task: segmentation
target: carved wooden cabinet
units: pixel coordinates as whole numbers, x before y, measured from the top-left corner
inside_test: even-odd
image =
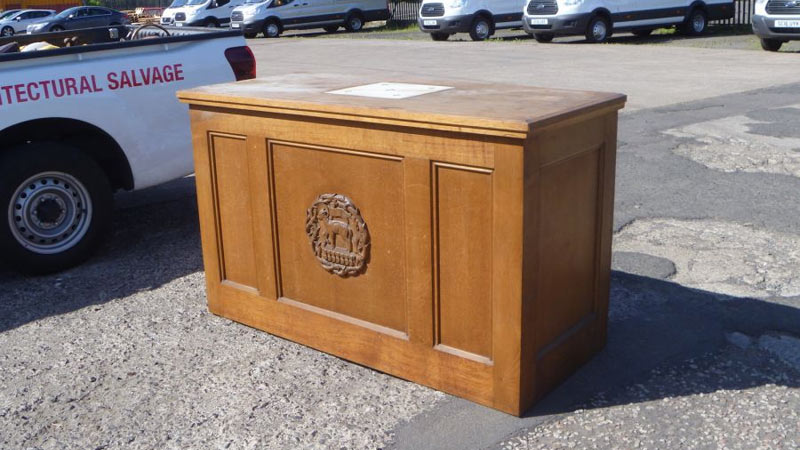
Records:
[[[383,83],[379,80],[336,76],[298,74],[199,88],[178,94],[190,106],[203,251],[210,312],[394,375],[513,414],[519,415],[605,345],[609,286],[617,114],[626,99],[623,95],[456,82]]]

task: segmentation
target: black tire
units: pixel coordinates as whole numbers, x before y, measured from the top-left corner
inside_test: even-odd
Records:
[[[436,32],[431,32],[430,35],[433,41],[445,41],[449,39],[450,35],[450,34],[446,33]]]
[[[4,27],[0,31],[0,36],[7,37],[13,36],[15,33],[13,28],[8,26]]]
[[[345,20],[345,28],[350,32],[357,32],[362,30],[364,23],[364,19],[362,15],[358,12],[354,12],[349,14]]]
[[[51,27],[49,31],[52,32],[60,32],[65,30],[64,27],[58,25],[54,25],[56,26]]]
[[[256,37],[257,35],[257,33],[253,33],[251,32],[249,33],[244,33],[244,37],[248,39],[252,39]]]
[[[0,153],[0,252],[11,267],[24,273],[35,274],[51,273],[77,265],[91,256],[101,242],[110,224],[113,207],[112,189],[105,173],[92,159],[73,147],[55,142],[38,142],[15,147]]]
[[[600,15],[596,15],[589,21],[585,35],[587,41],[593,43],[602,43],[608,40],[612,33],[610,22],[605,16]]]
[[[636,30],[632,31],[632,35],[639,37],[646,37],[651,35],[654,30],[652,29],[645,29],[643,30]]]
[[[209,28],[219,28],[219,24],[216,20],[212,19],[206,19],[206,20],[203,24],[204,27]]]
[[[491,21],[483,15],[478,15],[480,16],[475,17],[470,27],[469,32],[470,38],[474,41],[482,41],[488,39],[493,33],[493,27]]]
[[[265,23],[263,27],[263,34],[265,38],[275,38],[279,37],[282,32],[282,29],[280,25],[277,21],[273,19],[268,19]]]
[[[325,31],[328,33],[333,33],[337,31],[338,31],[339,27],[338,25],[333,25],[329,26],[323,27],[324,31]]]
[[[535,40],[540,43],[550,43],[554,39],[554,35],[551,33],[536,33],[533,35]]]
[[[761,38],[760,41],[762,49],[767,51],[776,52],[780,49],[784,42],[780,40],[774,39],[765,38]]]
[[[680,28],[680,30],[683,34],[691,36],[698,36],[703,34],[707,30],[708,22],[708,17],[704,10],[700,8],[694,8],[688,15],[684,24]]]

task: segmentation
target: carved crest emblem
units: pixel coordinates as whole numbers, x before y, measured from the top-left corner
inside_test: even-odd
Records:
[[[340,194],[326,193],[319,196],[308,209],[305,228],[315,256],[323,268],[334,274],[344,277],[357,275],[363,271],[366,265],[370,243],[369,231],[358,209],[348,197]]]

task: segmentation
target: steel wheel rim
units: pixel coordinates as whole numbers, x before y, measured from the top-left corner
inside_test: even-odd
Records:
[[[484,39],[488,37],[489,29],[488,23],[484,21],[479,21],[476,25],[475,32],[476,30],[476,35],[482,39]]]
[[[361,26],[362,26],[361,21],[358,17],[352,17],[350,21],[350,27],[354,30],[360,30]]]
[[[267,32],[268,36],[276,36],[278,33],[278,29],[277,25],[273,24],[269,24],[267,27]]]
[[[592,30],[592,34],[595,40],[602,41],[605,37],[607,32],[607,28],[605,24],[602,20],[597,20],[593,25]]]
[[[694,31],[698,33],[703,31],[705,27],[705,18],[702,13],[698,13],[694,15],[692,22],[692,26]]]
[[[92,202],[88,191],[83,184],[69,174],[58,172],[44,172],[29,178],[16,189],[8,208],[8,220],[12,236],[25,248],[37,254],[54,254],[66,251],[75,246],[85,235],[90,227],[92,214]]]

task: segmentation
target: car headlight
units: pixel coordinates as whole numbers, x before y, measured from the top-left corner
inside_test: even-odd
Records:
[[[584,0],[564,0],[563,3],[564,6],[577,6],[582,4]]]
[[[462,8],[467,6],[468,0],[450,0],[450,3],[447,5],[451,8],[456,9]]]

